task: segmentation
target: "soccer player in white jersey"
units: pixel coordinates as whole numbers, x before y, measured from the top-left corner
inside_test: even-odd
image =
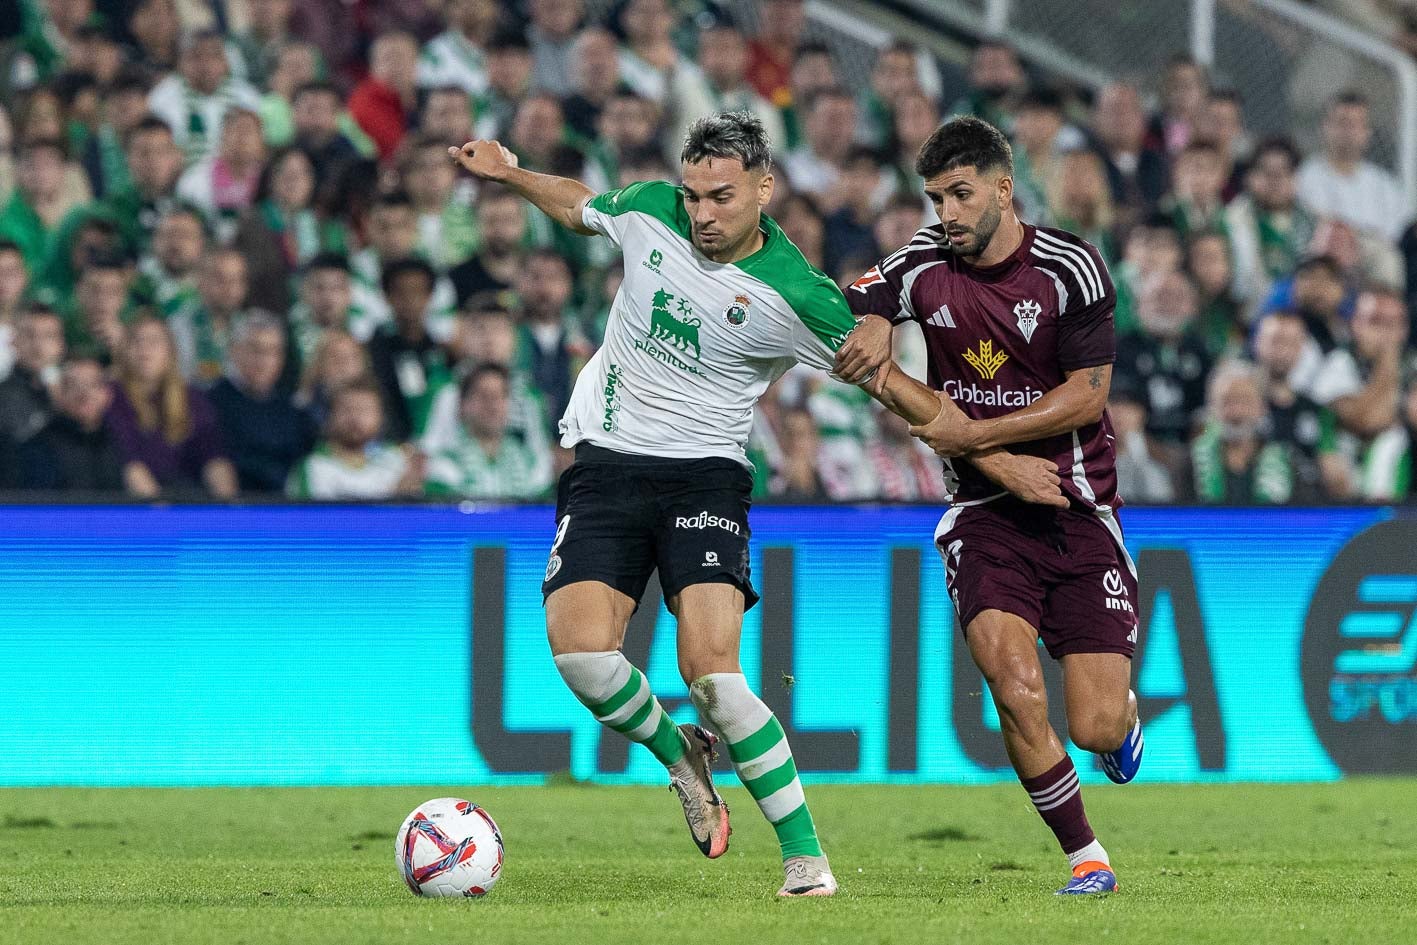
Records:
[[[603,346],[580,373],[561,425],[563,446],[576,448],[575,462],[559,481],[556,530],[543,584],[550,644],[558,670],[575,695],[604,725],[647,747],[668,770],[696,844],[711,859],[727,851],[730,814],[712,784],[709,768],[717,738],[696,725],[676,726],[653,696],[642,673],[618,652],[628,623],[656,567],[668,607],[678,620],[678,663],[698,711],[723,738],[736,771],[777,834],[785,867],[781,896],[829,896],[837,888],[805,799],[783,729],[766,705],[749,689],[738,660],[742,615],[758,599],[749,574],[750,472],[744,449],[755,403],[769,385],[799,361],[825,370],[856,321],[837,287],[810,264],[763,210],[773,191],[769,144],[760,122],[743,112],[701,118],[688,133],[682,156],[683,186],[647,181],[597,196],[578,181],[526,172],[498,142],[475,141],[449,151],[472,175],[506,185],[573,232],[608,236],[625,254],[625,279],[613,303]],[[998,452],[983,461],[1002,486],[1032,502],[1063,502],[1056,472],[1048,462]],[[927,387],[888,369],[872,393],[915,424],[935,418],[941,403]]]

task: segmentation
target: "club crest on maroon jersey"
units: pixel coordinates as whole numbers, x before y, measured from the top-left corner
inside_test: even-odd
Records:
[[[1025,338],[1026,342],[1031,342],[1031,338],[1038,324],[1038,316],[1041,311],[1041,306],[1035,300],[1024,300],[1015,305],[1013,311],[1016,317],[1018,328]]]

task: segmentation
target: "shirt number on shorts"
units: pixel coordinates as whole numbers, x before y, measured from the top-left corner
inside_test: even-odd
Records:
[[[548,582],[553,579],[562,567],[562,560],[558,553],[559,548],[565,538],[569,525],[570,515],[566,514],[561,519],[558,524],[556,533],[550,551],[544,581]]]

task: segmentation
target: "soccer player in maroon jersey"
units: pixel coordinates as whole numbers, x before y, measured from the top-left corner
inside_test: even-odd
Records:
[[[910,429],[944,458],[944,477],[953,501],[934,532],[949,591],[974,660],[990,686],[1010,760],[1034,804],[1068,856],[1074,876],[1060,894],[1109,892],[1117,880],[1086,818],[1076,770],[1049,721],[1037,640],[1062,664],[1069,735],[1078,747],[1100,754],[1104,773],[1120,784],[1133,779],[1144,747],[1129,673],[1137,634],[1135,568],[1122,542],[1112,430],[1105,408],[1114,357],[1114,287],[1097,249],[1069,232],[1022,223],[1014,212],[1011,148],[1002,133],[982,120],[966,117],[943,124],[922,146],[915,165],[941,222],[919,230],[909,244],[879,262],[845,292],[861,322],[838,354],[838,374],[846,381],[889,368],[891,326],[912,319],[920,324],[928,346],[928,382],[943,402],[936,420]],[[972,457],[1003,447],[1056,462],[1067,509],[1022,503],[982,476]]]

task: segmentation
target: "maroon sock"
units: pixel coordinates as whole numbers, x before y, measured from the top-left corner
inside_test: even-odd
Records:
[[[1086,817],[1078,779],[1073,763],[1066,754],[1061,761],[1041,775],[1020,780],[1041,817],[1057,838],[1065,854],[1070,854],[1093,842],[1095,837]]]

